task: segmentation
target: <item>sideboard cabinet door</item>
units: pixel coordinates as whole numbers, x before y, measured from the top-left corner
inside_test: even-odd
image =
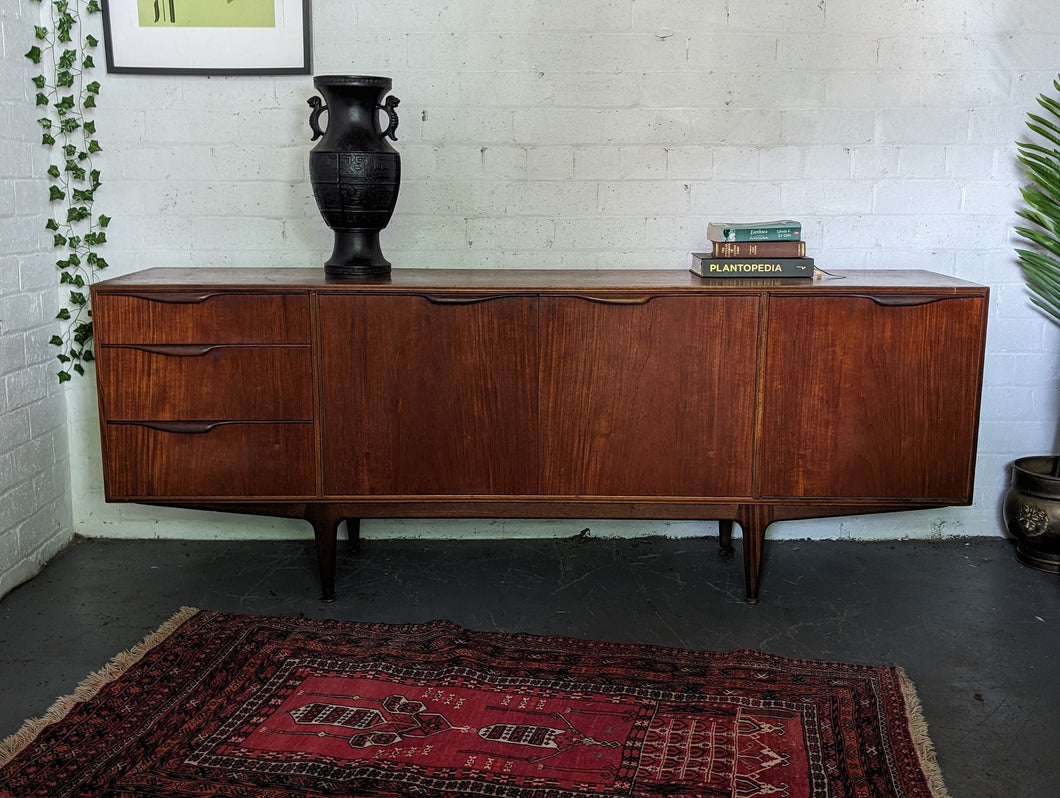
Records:
[[[827,297],[772,296],[769,307],[761,440],[760,495],[764,497],[922,499],[958,504],[971,501],[987,304],[984,297],[851,296]]]
[[[747,496],[751,488],[758,313],[759,297],[738,295],[722,297],[657,295],[639,299],[606,301],[577,297],[542,297],[541,452],[544,494],[563,496]]]
[[[323,442],[324,493],[341,496],[429,496],[524,495],[537,492],[537,394],[538,342],[535,296],[504,296],[489,298],[330,294],[320,296]]]

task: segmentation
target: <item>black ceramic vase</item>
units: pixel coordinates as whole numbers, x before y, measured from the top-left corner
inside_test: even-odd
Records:
[[[324,264],[326,277],[343,279],[384,276],[390,273],[391,264],[381,253],[378,234],[390,221],[396,202],[400,181],[400,156],[386,139],[396,140],[397,116],[395,108],[400,102],[395,96],[384,99],[393,83],[388,77],[334,75],[314,77],[314,86],[324,98],[312,97],[308,102],[312,109],[309,121],[314,140],[320,139],[309,155],[310,177],[317,205],[325,222],[334,232],[333,254]],[[389,124],[385,131],[380,128],[380,111],[386,112]],[[327,129],[319,127],[319,116],[327,111]]]

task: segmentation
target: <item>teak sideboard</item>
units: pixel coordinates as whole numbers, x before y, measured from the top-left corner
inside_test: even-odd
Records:
[[[458,270],[395,269],[388,278],[330,282],[317,269],[192,269],[151,269],[97,283],[91,291],[106,500],[305,518],[314,529],[323,596],[334,598],[337,530],[344,520],[355,540],[360,518],[452,517],[682,519],[719,519],[721,549],[731,551],[732,523],[741,525],[748,602],[757,601],[765,530],[774,521],[970,504],[972,497],[989,289],[923,270],[845,271],[814,279],[705,280],[683,271]]]

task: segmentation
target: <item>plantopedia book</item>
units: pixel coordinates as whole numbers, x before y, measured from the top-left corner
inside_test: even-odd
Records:
[[[801,238],[802,227],[800,222],[791,220],[772,221],[748,223],[708,223],[707,238],[712,241],[729,241],[733,242],[754,241],[786,241],[797,240]]]
[[[703,278],[721,278],[754,277],[812,278],[814,274],[814,259],[810,257],[792,258],[717,258],[712,255],[703,253],[693,253],[690,271]]]

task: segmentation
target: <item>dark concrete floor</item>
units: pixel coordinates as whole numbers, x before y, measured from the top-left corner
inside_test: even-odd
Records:
[[[0,600],[0,739],[14,731],[25,717],[36,716],[114,654],[138,642],[183,605],[253,614],[298,615],[400,623],[444,618],[474,629],[554,634],[712,650],[752,647],[790,657],[903,666],[917,687],[946,782],[954,798],[1047,798],[1060,794],[1060,578],[1018,566],[1007,543],[1000,539],[870,543],[828,541],[767,543],[760,604],[744,604],[741,557],[725,562],[718,557],[716,539],[572,539],[496,541],[366,540],[359,555],[340,545],[337,603],[320,603],[311,544],[292,542],[79,541],[48,565],[42,574]]]

